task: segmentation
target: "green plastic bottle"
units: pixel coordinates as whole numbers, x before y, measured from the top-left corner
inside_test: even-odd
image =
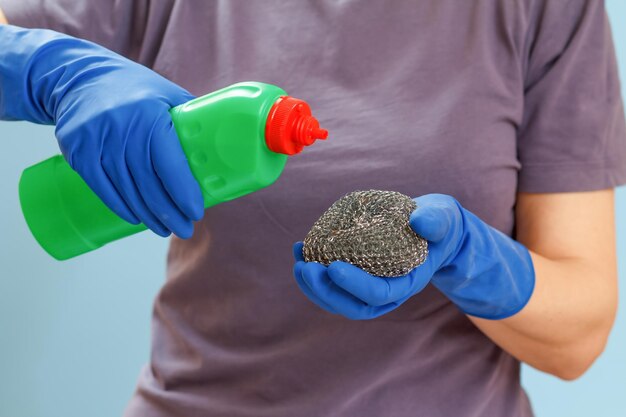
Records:
[[[285,91],[273,85],[255,82],[246,82],[233,85],[187,102],[170,110],[173,122],[194,176],[200,185],[206,207],[232,200],[270,185],[280,176],[288,156],[298,153],[317,139],[325,139],[328,134],[311,114],[310,108],[304,101],[287,96]],[[60,154],[27,168],[22,174],[19,186],[20,202],[25,219],[36,240],[49,254],[58,260],[65,260],[96,249],[112,241],[146,230],[144,224],[132,225],[114,214],[91,190],[78,174],[69,166]]]

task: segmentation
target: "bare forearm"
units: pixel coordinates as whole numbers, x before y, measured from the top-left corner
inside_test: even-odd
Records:
[[[505,320],[495,321],[484,320],[472,317],[472,321],[492,340],[514,356],[534,367],[565,379],[572,379],[580,376],[603,350],[615,316],[617,305],[617,275],[613,205],[613,191],[600,191],[583,194],[569,194],[549,196],[531,195],[521,195],[518,199],[518,240],[530,249],[536,276],[535,290],[529,302],[521,312]]]
[[[0,24],[8,24],[8,22],[1,8],[0,10]]]
[[[532,254],[536,273],[536,286],[533,296],[527,306],[518,314],[505,320],[495,321],[471,318],[480,329],[495,342],[514,356],[534,367],[565,379],[575,379],[586,370],[603,349],[614,319],[617,301],[616,296],[605,279],[595,279],[598,275],[606,272],[596,270],[577,260],[551,260],[536,254]]]

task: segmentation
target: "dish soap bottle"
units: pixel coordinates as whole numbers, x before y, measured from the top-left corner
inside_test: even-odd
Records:
[[[201,187],[205,207],[210,207],[245,195],[270,185],[280,176],[289,155],[297,154],[317,139],[326,139],[328,132],[320,127],[306,102],[289,96],[285,91],[273,85],[256,82],[242,82],[194,99],[171,109],[172,120],[193,174]],[[22,211],[30,230],[41,247],[57,260],[65,260],[96,249],[108,243],[148,229],[143,224],[133,225],[120,218],[106,206],[69,165],[60,154],[25,169],[20,179],[19,192]]]

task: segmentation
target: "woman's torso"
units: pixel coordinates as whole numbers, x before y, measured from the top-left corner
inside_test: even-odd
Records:
[[[432,0],[416,2],[319,1],[315,2],[181,2],[155,9],[147,19],[147,41],[161,42],[156,54],[145,52],[139,59],[198,95],[244,80],[270,82],[309,102],[320,121],[330,132],[330,137],[290,159],[281,178],[269,188],[207,210],[191,241],[172,240],[168,263],[168,279],[156,302],[151,363],[143,372],[126,415],[279,416],[530,416],[530,406],[519,382],[519,363],[492,343],[432,285],[389,314],[370,321],[352,321],[317,308],[301,294],[292,275],[291,245],[304,237],[312,224],[331,203],[349,191],[364,189],[396,190],[411,196],[435,192],[450,194],[488,223],[510,235],[513,229],[517,179],[516,132],[522,116],[526,40],[522,2]],[[150,34],[150,23],[169,18],[160,35]]]

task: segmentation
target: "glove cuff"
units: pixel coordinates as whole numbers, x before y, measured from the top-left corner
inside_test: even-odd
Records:
[[[488,225],[470,212],[461,208],[463,219],[463,236],[460,241],[459,248],[448,264],[437,272],[432,279],[433,284],[441,291],[466,314],[486,319],[498,320],[513,316],[524,308],[530,299],[535,288],[535,273],[531,256],[527,248],[520,243]]]

